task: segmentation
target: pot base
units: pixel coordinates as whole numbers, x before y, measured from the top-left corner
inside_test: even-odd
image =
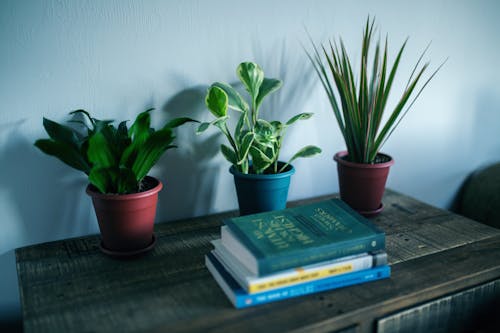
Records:
[[[382,202],[379,207],[377,209],[369,211],[357,211],[357,212],[366,217],[372,217],[378,215],[384,208],[384,206]]]
[[[151,243],[147,246],[141,249],[129,251],[119,251],[111,250],[105,247],[102,241],[100,242],[99,247],[101,251],[102,252],[107,255],[116,258],[121,258],[123,259],[135,257],[143,254],[151,250],[152,250],[155,245],[156,241],[156,237],[154,233],[153,234]]]

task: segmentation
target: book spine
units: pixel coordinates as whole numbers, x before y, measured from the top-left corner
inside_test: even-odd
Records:
[[[390,266],[386,265],[370,269],[333,277],[305,283],[294,286],[282,288],[278,290],[254,294],[241,295],[236,295],[235,304],[236,308],[244,308],[281,300],[315,293],[364,283],[366,282],[378,280],[386,278],[390,276]]]
[[[357,257],[341,262],[330,264],[323,268],[319,267],[318,268],[306,269],[297,268],[293,274],[291,273],[284,276],[278,276],[272,279],[266,278],[258,279],[249,283],[248,286],[244,286],[249,293],[256,293],[288,286],[300,283],[316,280],[347,273],[371,268],[374,261],[372,256],[368,255],[363,257]]]
[[[327,260],[334,259],[366,252],[370,252],[385,249],[385,234],[379,233],[371,236],[354,240],[328,244],[319,248],[314,248],[296,251],[286,256],[281,256],[261,258],[257,260],[258,268],[258,273],[260,276],[296,267],[304,266]]]

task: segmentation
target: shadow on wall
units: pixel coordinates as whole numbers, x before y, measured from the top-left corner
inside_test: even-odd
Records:
[[[305,110],[305,108],[312,90],[315,84],[316,75],[313,68],[304,51],[298,53],[297,50],[287,45],[286,39],[283,39],[281,43],[276,43],[274,48],[269,52],[263,49],[258,41],[254,41],[253,46],[255,60],[263,69],[266,77],[273,77],[283,81],[283,85],[281,89],[276,92],[269,95],[263,102],[263,116],[270,119],[284,121],[301,112],[312,112],[312,110]]]
[[[86,178],[55,159],[42,153],[27,139],[15,134],[18,130],[18,126],[6,128],[2,126],[0,130],[12,133],[1,133],[2,137],[9,138],[0,154],[2,165],[2,171],[0,175],[0,187],[8,199],[8,204],[13,207],[13,218],[2,219],[2,232],[13,237],[7,236],[10,244],[1,244],[0,253],[10,249],[25,245],[96,232],[97,226],[92,208],[90,199],[85,195]]]
[[[175,142],[180,147],[167,152],[160,163],[159,175],[164,181],[164,189],[160,194],[160,202],[158,214],[163,219],[170,220],[206,214],[212,211],[215,202],[215,194],[220,166],[214,158],[218,154],[220,137],[218,132],[211,136],[205,135],[198,136],[195,132],[198,124],[188,124],[177,130],[177,137]],[[205,121],[207,112],[204,102],[207,86],[196,86],[181,91],[168,100],[162,108],[166,120],[178,117],[189,117],[201,121]]]

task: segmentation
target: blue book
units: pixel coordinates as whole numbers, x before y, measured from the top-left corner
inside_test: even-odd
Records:
[[[224,221],[225,226],[221,227],[221,242],[252,273],[259,276],[329,260],[357,254],[385,249],[385,233],[374,225],[371,221],[363,217],[339,199],[331,199],[315,203],[287,209],[231,218]]]
[[[249,294],[239,285],[217,260],[213,254],[209,253],[205,258],[205,262],[208,269],[231,302],[237,308],[243,308],[310,294],[320,292],[382,279],[390,277],[390,266],[386,265],[360,271],[335,276],[276,289],[259,293]]]

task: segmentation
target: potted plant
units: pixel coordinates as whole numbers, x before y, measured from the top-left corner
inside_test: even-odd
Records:
[[[290,179],[295,170],[291,163],[297,158],[313,156],[321,152],[320,148],[311,145],[303,147],[286,162],[280,161],[280,154],[286,129],[297,121],[311,118],[312,113],[299,113],[284,123],[276,120],[270,121],[260,118],[260,110],[264,97],[277,90],[283,85],[281,80],[265,77],[263,71],[260,66],[252,62],[243,62],[237,68],[237,74],[250,98],[249,104],[230,84],[218,82],[213,83],[209,88],[205,99],[206,105],[215,118],[212,122],[201,123],[196,132],[201,133],[212,125],[218,128],[227,139],[229,145],[222,144],[220,148],[223,155],[232,165],[228,171],[233,174],[238,198],[240,213],[242,215],[285,208],[288,194]],[[228,109],[235,111],[238,118],[232,132],[228,123],[230,116]]]
[[[192,120],[188,118],[176,118],[167,123],[159,130],[150,127],[150,112],[154,109],[149,109],[139,114],[130,128],[127,127],[127,121],[122,121],[116,128],[111,120],[99,120],[92,117],[86,110],[77,110],[70,113],[81,118],[71,123],[79,123],[80,128],[65,126],[44,118],[43,125],[50,138],[37,140],[34,145],[45,153],[56,157],[66,164],[88,175],[89,184],[86,191],[92,198],[102,238],[101,249],[104,253],[116,256],[130,256],[150,250],[156,241],[153,232],[158,193],[162,188],[161,180],[146,175],[166,150],[176,147],[171,144],[175,138],[173,129]]]
[[[321,45],[317,47],[312,40],[313,52],[307,54],[313,65],[327,94],[336,119],[348,150],[335,154],[334,159],[337,163],[341,199],[363,215],[369,216],[378,214],[383,208],[382,199],[389,170],[394,161],[391,156],[381,153],[380,149],[387,140],[423,90],[444,63],[435,70],[419,88],[416,88],[429,64],[420,65],[427,48],[421,54],[411,74],[407,84],[398,102],[387,118],[383,118],[389,94],[406,44],[406,40],[399,50],[392,66],[389,71],[387,38],[383,50],[379,40],[376,44],[370,68],[369,54],[374,30],[374,19],[368,18],[363,32],[359,78],[355,79],[349,57],[342,41],[330,43],[328,47]]]

